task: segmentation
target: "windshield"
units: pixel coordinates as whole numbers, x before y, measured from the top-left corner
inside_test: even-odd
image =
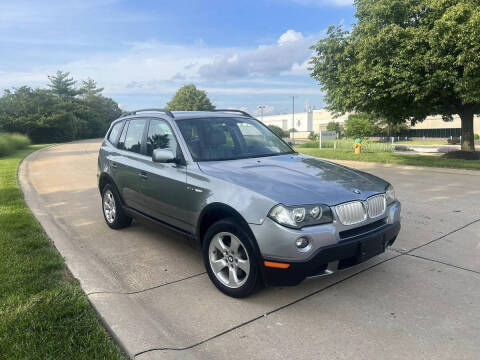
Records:
[[[209,118],[177,120],[177,123],[184,138],[195,161],[215,161],[281,155],[295,153],[290,147],[265,126],[256,120],[244,118],[216,118]]]

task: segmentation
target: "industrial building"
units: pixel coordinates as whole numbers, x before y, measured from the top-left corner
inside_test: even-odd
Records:
[[[313,131],[317,133],[321,130],[326,130],[327,124],[333,120],[343,126],[348,117],[348,114],[337,117],[333,117],[332,113],[324,109],[309,109],[309,111],[296,113],[292,117],[292,113],[275,115],[263,116],[263,122],[267,125],[275,125],[281,128],[285,131],[290,129],[295,128],[297,138],[307,138],[309,133]],[[430,116],[422,122],[410,127],[405,133],[399,134],[401,136],[420,138],[441,138],[460,137],[461,121],[459,116],[454,116],[453,121],[447,122],[443,121],[442,116]],[[480,117],[475,117],[474,122],[474,133],[480,134]]]

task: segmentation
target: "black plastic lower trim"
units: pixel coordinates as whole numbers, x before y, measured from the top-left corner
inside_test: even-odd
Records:
[[[399,222],[393,224],[387,225],[376,231],[371,232],[366,235],[355,237],[337,244],[330,245],[320,249],[314,257],[305,262],[291,262],[289,268],[283,269],[264,267],[265,282],[269,285],[296,285],[308,277],[322,274],[327,268],[329,262],[338,261],[338,269],[342,270],[361,263],[371,258],[384,252],[386,247],[393,244],[400,230],[401,226]],[[263,259],[269,261],[278,261],[275,259]],[[284,263],[286,261],[279,261]]]
[[[123,208],[126,214],[134,218],[140,218],[151,222],[176,232],[184,235],[191,239],[198,240],[196,236],[193,234],[184,230],[169,224],[158,219],[150,216],[130,207],[124,205]]]

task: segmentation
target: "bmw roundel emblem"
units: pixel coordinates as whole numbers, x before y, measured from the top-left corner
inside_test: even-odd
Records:
[[[360,194],[361,193],[360,190],[356,189],[353,189],[352,192],[356,194]]]

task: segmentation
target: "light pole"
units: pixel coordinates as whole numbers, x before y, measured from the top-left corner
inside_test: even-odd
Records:
[[[261,111],[261,120],[263,123],[263,117],[264,109],[267,107],[264,105],[259,105],[258,107]]]
[[[292,100],[292,126],[293,124],[292,131],[292,142],[294,141],[295,125],[295,96],[291,96]]]

